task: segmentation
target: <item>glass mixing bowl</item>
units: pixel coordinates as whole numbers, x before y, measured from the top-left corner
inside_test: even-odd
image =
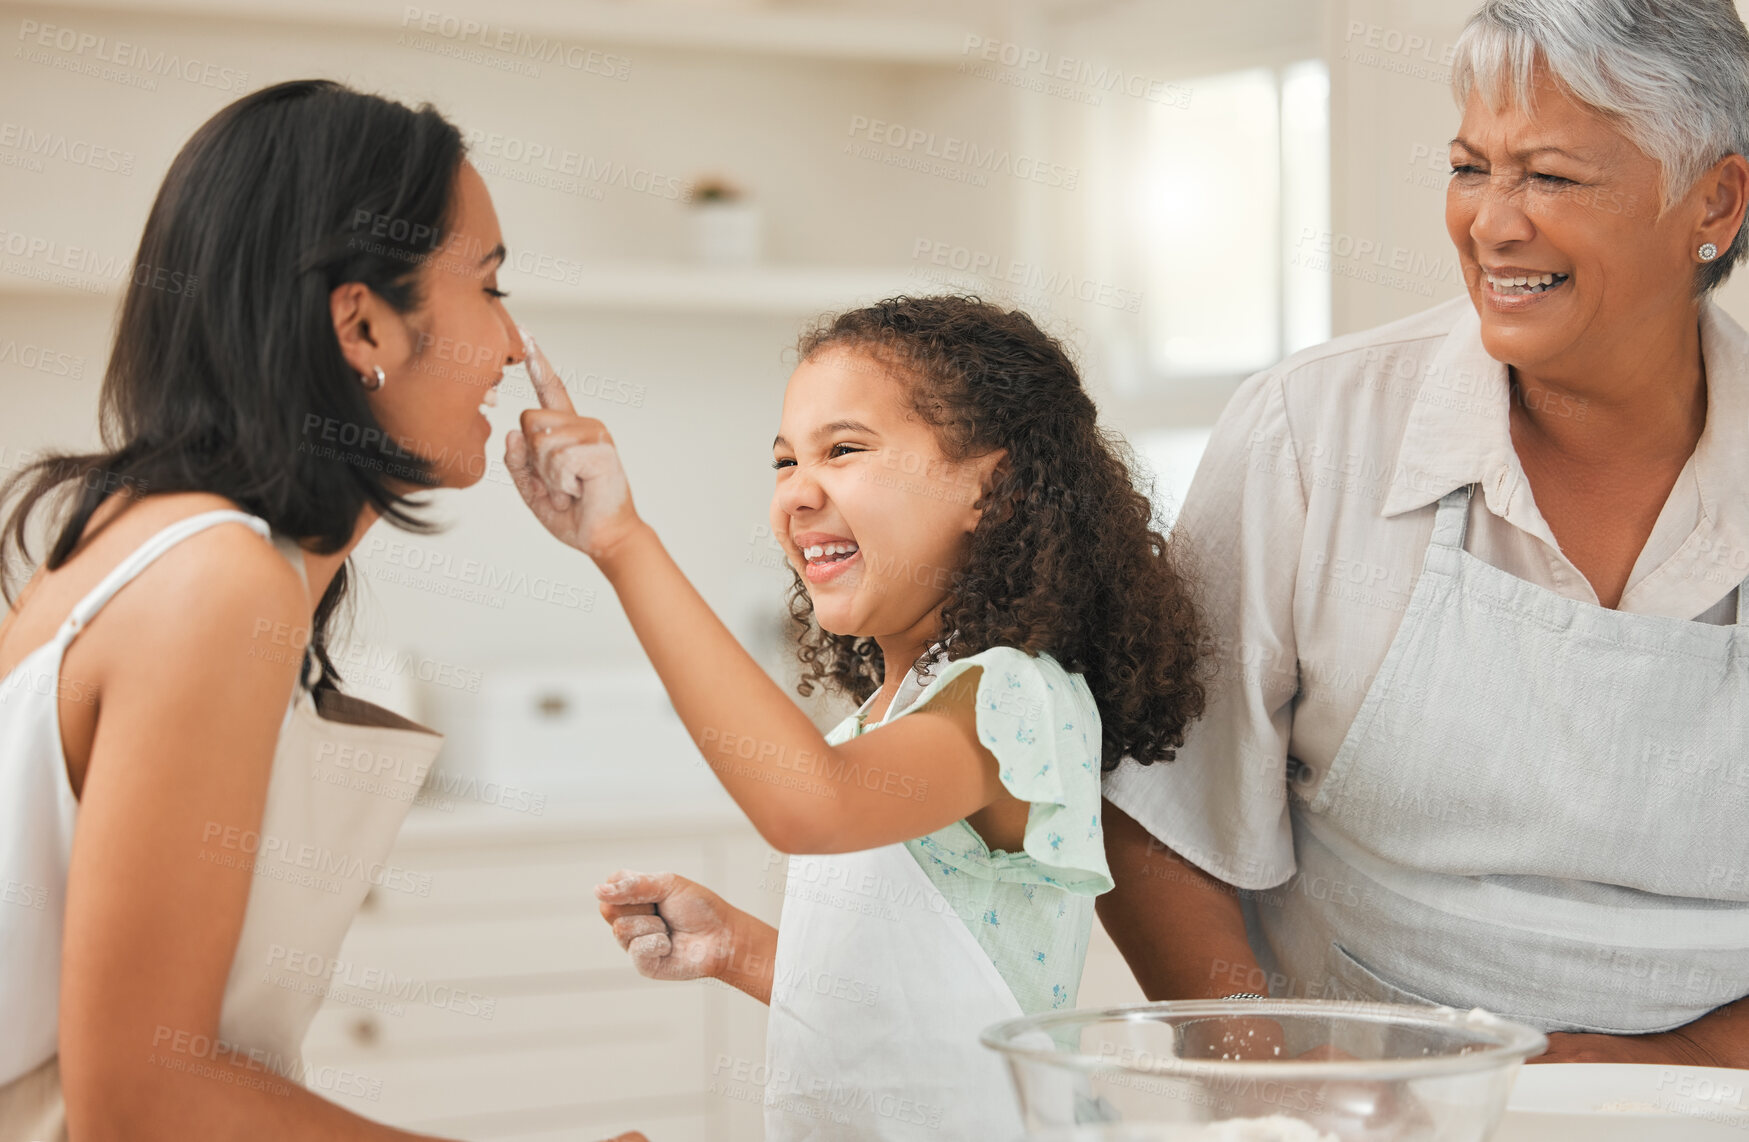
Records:
[[[1535,1029],[1478,1011],[1460,1012],[1447,1008],[1306,1000],[1214,1000],[1158,1003],[1054,1013],[1007,1021],[985,1030],[981,1041],[1007,1058],[1029,1141],[1046,1142],[1484,1142],[1500,1120],[1521,1061],[1546,1049],[1547,1039]]]

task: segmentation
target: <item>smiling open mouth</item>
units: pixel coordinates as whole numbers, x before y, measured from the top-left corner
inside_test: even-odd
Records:
[[[1570,279],[1570,275],[1555,273],[1546,273],[1538,275],[1498,276],[1484,272],[1483,276],[1491,290],[1503,296],[1526,296],[1544,293],[1556,288]]]
[[[855,555],[859,549],[858,545],[852,542],[808,546],[802,549],[802,553],[807,562],[812,565],[821,565],[841,562]]]

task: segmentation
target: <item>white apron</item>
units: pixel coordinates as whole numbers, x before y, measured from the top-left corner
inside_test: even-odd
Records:
[[[765,1110],[766,1142],[889,1142],[960,1139],[1011,1142],[1023,1135],[1017,1099],[1003,1059],[977,1041],[986,1026],[1024,1014],[1012,992],[968,928],[902,843],[856,853],[791,857],[779,932],[768,1023]],[[907,697],[903,686],[881,722],[890,721]]]
[[[1735,627],[1631,614],[1571,599],[1503,572],[1463,551],[1471,488],[1442,497],[1423,568],[1398,632],[1322,785],[1310,799],[1290,798],[1298,875],[1283,888],[1247,897],[1266,963],[1294,994],[1482,1007],[1546,1030],[1642,1033],[1675,1028],[1749,993],[1749,584],[1739,588]]]
[[[370,703],[329,691],[318,702],[302,684],[295,689],[281,724],[260,828],[252,834],[203,836],[202,860],[252,863],[255,873],[221,1006],[218,1040],[247,1054],[252,1066],[303,1082],[301,1044],[326,988],[304,970],[314,955],[330,964],[367,891],[430,891],[420,876],[384,863],[400,826],[442,742],[442,736]],[[66,1142],[56,1049],[60,947],[67,865],[77,808],[60,754],[57,685],[65,648],[106,602],[150,563],[183,539],[217,523],[243,522],[267,539],[270,530],[259,518],[231,510],[193,516],[156,533],[80,602],[51,642],[28,655],[0,684],[0,738],[12,749],[0,762],[5,784],[34,792],[33,802],[0,803],[0,831],[10,838],[0,849],[0,875],[43,888],[47,907],[0,911],[0,944],[21,957],[0,967],[10,974],[31,963],[23,992],[4,994],[10,1050],[0,1056],[11,1068],[0,1088],[0,1142]],[[214,1065],[210,1046],[187,1038],[150,1044],[153,1060],[171,1071]],[[314,666],[301,649],[266,638],[257,641],[262,653],[303,657],[306,682]],[[273,541],[304,579],[302,552],[282,536]]]

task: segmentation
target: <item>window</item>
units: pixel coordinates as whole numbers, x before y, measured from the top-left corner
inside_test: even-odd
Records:
[[[1148,109],[1133,188],[1136,249],[1145,283],[1141,322],[1145,366],[1131,380],[1157,388],[1163,380],[1239,378],[1330,336],[1330,285],[1328,272],[1294,264],[1295,235],[1323,232],[1329,225],[1329,130],[1327,70],[1320,60],[1274,68],[1255,68],[1188,81],[1193,93],[1186,107],[1160,103]]]

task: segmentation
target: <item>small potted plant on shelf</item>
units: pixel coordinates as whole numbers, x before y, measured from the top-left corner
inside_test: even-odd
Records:
[[[714,265],[750,265],[760,261],[761,218],[759,209],[735,183],[717,176],[704,176],[694,181],[689,189],[687,199],[692,212],[696,253],[701,262]]]

